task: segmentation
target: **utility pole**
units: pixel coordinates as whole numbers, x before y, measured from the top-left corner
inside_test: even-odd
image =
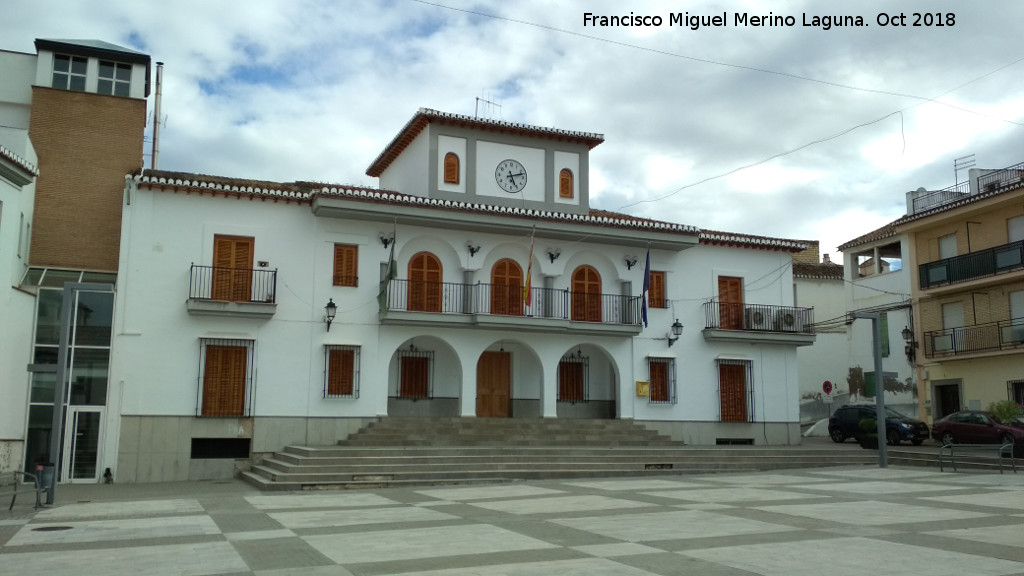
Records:
[[[851,318],[856,319],[870,319],[872,323],[873,345],[876,401],[876,416],[878,447],[879,467],[884,468],[888,467],[887,450],[886,425],[887,421],[885,409],[884,392],[884,379],[882,371],[881,330],[880,313],[851,312]]]

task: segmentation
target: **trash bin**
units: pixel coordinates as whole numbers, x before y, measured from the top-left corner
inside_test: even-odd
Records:
[[[46,499],[45,504],[52,505],[54,501],[54,496],[55,470],[56,468],[53,462],[47,462],[37,466],[37,470],[39,481],[39,487],[46,491]]]

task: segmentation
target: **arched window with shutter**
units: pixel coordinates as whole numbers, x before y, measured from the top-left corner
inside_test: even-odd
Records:
[[[455,153],[449,152],[444,155],[444,167],[443,182],[449,184],[459,184],[459,179],[460,165],[459,158]]]
[[[523,314],[523,277],[522,268],[514,261],[510,259],[502,259],[497,262],[492,269],[491,280],[491,314],[519,316]]]
[[[596,269],[588,265],[584,265],[577,268],[572,275],[571,304],[571,318],[575,321],[601,322],[602,314],[601,291],[601,278]]]
[[[442,268],[440,260],[430,252],[421,252],[416,254],[410,259],[408,270],[408,297],[407,306],[409,311],[436,312],[441,312],[442,272]]]
[[[559,197],[565,199],[570,199],[574,197],[574,182],[572,170],[565,168],[560,171],[559,178]]]

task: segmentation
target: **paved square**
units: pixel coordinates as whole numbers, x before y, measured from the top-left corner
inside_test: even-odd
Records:
[[[976,518],[988,516],[982,513],[948,509],[873,501],[759,506],[758,510],[773,512],[840,523],[864,526],[880,526],[904,523],[931,522]]]
[[[293,512],[274,512],[267,514],[284,526],[291,529],[351,526],[360,525],[435,521],[456,519],[457,517],[426,508],[416,507],[395,507],[391,508],[336,510],[312,510]]]
[[[554,548],[558,546],[497,527],[483,524],[461,526],[368,532],[354,534],[322,535],[308,536],[304,539],[327,557],[340,564],[390,561],[490,553]]]
[[[618,509],[648,507],[653,505],[647,503],[594,495],[583,495],[581,496],[569,496],[528,499],[505,500],[489,502],[475,502],[471,505],[487,509],[515,514],[545,514],[581,511],[609,510]]]
[[[1024,563],[989,558],[931,548],[904,545],[867,538],[836,538],[809,542],[742,545],[683,552],[681,554],[728,566],[763,576],[861,576],[868,574],[875,576],[905,576],[910,573],[932,576],[996,576],[1024,572]]]
[[[619,515],[549,520],[553,523],[629,542],[639,542],[678,539],[707,538],[788,531],[797,530],[789,527],[701,511],[675,511],[628,515]]]

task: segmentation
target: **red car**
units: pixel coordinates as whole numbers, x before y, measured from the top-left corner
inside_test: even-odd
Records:
[[[990,413],[981,411],[960,411],[948,415],[934,422],[932,429],[932,437],[943,444],[962,443],[971,444],[998,443],[1002,444],[1009,443],[1024,444],[1024,422],[1017,418],[1012,425],[1003,424],[996,420]]]

